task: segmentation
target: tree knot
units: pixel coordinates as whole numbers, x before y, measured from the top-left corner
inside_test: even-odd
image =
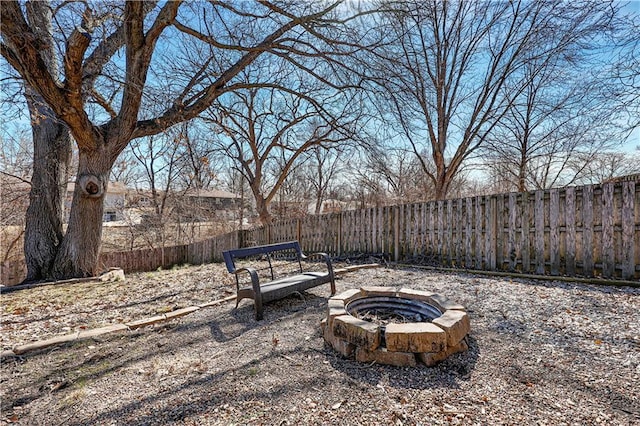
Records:
[[[98,198],[102,196],[104,192],[104,186],[101,181],[99,177],[95,175],[89,175],[85,174],[80,176],[78,180],[79,185],[82,192],[84,196],[91,198]]]

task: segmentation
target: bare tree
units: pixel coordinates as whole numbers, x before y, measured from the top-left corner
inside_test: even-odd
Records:
[[[310,157],[308,163],[302,172],[302,176],[300,179],[308,184],[308,190],[314,202],[314,212],[316,215],[322,213],[322,205],[325,200],[334,193],[340,175],[345,172],[345,158],[351,157],[353,150],[346,147],[342,147],[332,150],[319,146],[313,148],[310,152]],[[340,194],[343,196],[347,194]]]
[[[583,169],[578,183],[585,184],[591,184],[600,183],[617,178],[632,175],[640,175],[640,152],[631,153],[615,152],[602,152],[590,158],[587,164]],[[584,162],[579,159],[576,160],[581,164]]]
[[[224,105],[219,105],[211,114],[209,120],[217,131],[217,142],[222,152],[233,160],[234,166],[247,180],[255,201],[256,209],[261,223],[271,223],[272,217],[269,208],[293,168],[303,159],[309,150],[319,146],[325,149],[351,142],[355,135],[355,128],[362,115],[355,102],[348,102],[344,92],[326,89],[323,82],[318,85],[301,74],[290,74],[290,69],[286,72],[280,71],[286,78],[269,82],[256,76],[246,75],[246,81],[265,81],[263,87],[236,91],[229,94]],[[271,73],[272,66],[264,68]]]
[[[487,165],[491,173],[501,172],[505,182],[511,182],[507,190],[525,191],[572,184],[581,175],[582,171],[598,153],[614,145],[620,133],[613,109],[613,98],[605,99],[598,96],[598,80],[585,81],[588,73],[566,61],[548,62],[544,65],[537,65],[533,59],[531,64],[525,64],[525,71],[529,73],[527,86],[512,102],[511,107],[486,141],[483,152],[489,161]]]
[[[177,161],[181,172],[178,177],[180,181],[179,187],[186,190],[191,189],[197,190],[208,189],[212,189],[217,182],[220,171],[223,166],[223,162],[216,154],[215,145],[211,144],[209,138],[209,133],[206,125],[201,125],[196,121],[193,121],[181,124],[178,157]]]
[[[130,143],[129,150],[137,160],[137,164],[143,171],[138,190],[142,194],[147,194],[148,205],[153,209],[152,213],[144,215],[145,231],[153,231],[155,238],[151,239],[151,232],[145,232],[145,236],[149,245],[154,248],[157,242],[164,243],[164,223],[168,219],[170,207],[169,200],[177,189],[176,184],[181,173],[180,164],[177,160],[179,156],[178,152],[182,141],[185,137],[179,128],[175,128],[162,135],[151,136],[135,140]]]
[[[138,161],[132,151],[127,149],[120,154],[112,167],[110,181],[122,182],[126,187],[135,187],[141,178],[141,173],[137,164]]]
[[[496,126],[511,109],[513,101],[528,83],[528,76],[522,72],[524,66],[532,60],[531,51],[544,60],[564,53],[566,44],[578,36],[574,33],[587,25],[596,26],[605,19],[610,8],[597,2],[559,3],[547,1],[480,2],[464,1],[402,1],[384,3],[394,10],[384,14],[380,24],[381,31],[388,31],[387,45],[374,51],[377,58],[374,74],[382,95],[388,100],[386,116],[398,123],[399,134],[419,161],[423,172],[432,181],[437,199],[446,198],[455,176],[466,161],[476,155]]]
[[[1,134],[0,139],[3,148],[0,154],[0,261],[19,259],[19,253],[24,234],[25,214],[29,204],[29,195],[33,156],[31,143],[25,132],[21,130],[11,134]]]
[[[123,8],[118,4],[96,4],[93,11],[86,3],[61,2],[55,9],[45,5],[37,18],[29,19],[19,1],[5,1],[1,6],[2,55],[53,112],[52,116],[68,127],[77,145],[79,154],[78,172],[67,231],[63,236],[56,222],[59,216],[52,205],[42,206],[38,218],[48,219],[53,224],[47,228],[33,217],[28,221],[27,228],[33,227],[34,232],[28,232],[25,248],[30,279],[92,275],[96,272],[102,229],[103,200],[113,164],[131,140],[160,133],[176,124],[196,117],[223,94],[248,84],[234,78],[262,55],[268,52],[295,57],[314,53],[314,45],[326,45],[333,24],[342,24],[328,18],[338,3],[321,3],[293,2],[285,8],[274,2],[202,2],[186,3],[180,16],[181,1],[169,1],[159,5],[143,2],[126,2]],[[36,154],[51,161],[38,176],[46,176],[54,181],[50,185],[34,182],[32,192],[39,195],[48,188],[58,188],[66,179],[66,159],[71,147],[62,131],[52,131],[40,137]],[[180,44],[184,39],[199,45],[197,60],[181,54]],[[160,92],[160,77],[172,75],[170,91]],[[49,64],[63,64],[63,77],[59,77]],[[175,45],[160,52],[155,48],[169,39]],[[41,234],[53,233],[44,251]],[[56,48],[54,60],[48,57],[47,48]],[[123,51],[122,59],[113,55]]]
[[[601,86],[605,97],[619,100],[618,109],[628,115],[627,130],[637,132],[640,124],[640,11],[636,10],[621,17],[619,25],[623,27],[623,33],[614,44],[615,57],[610,67],[605,70],[606,74],[602,81],[609,82],[609,84]]]

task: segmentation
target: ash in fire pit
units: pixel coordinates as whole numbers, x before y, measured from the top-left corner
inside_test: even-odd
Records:
[[[390,322],[397,323],[419,322],[430,321],[442,315],[442,312],[438,308],[423,301],[401,297],[376,296],[358,298],[348,303],[346,307],[347,312],[353,316],[369,321],[384,325]]]
[[[466,336],[470,329],[469,318],[463,307],[435,293],[403,288],[399,290],[391,287],[364,287],[360,289],[349,290],[329,299],[327,318],[322,321],[323,334],[326,342],[345,357],[352,357],[361,362],[373,362],[401,366],[416,366],[416,359],[427,365],[431,366],[453,354],[467,349]]]

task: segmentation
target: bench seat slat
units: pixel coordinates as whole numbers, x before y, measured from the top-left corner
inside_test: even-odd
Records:
[[[296,291],[300,292],[330,282],[330,277],[328,273],[316,272],[308,272],[292,276],[283,277],[261,285],[262,302],[268,302],[280,299],[288,296]],[[252,287],[248,286],[239,290],[245,294],[252,294]]]

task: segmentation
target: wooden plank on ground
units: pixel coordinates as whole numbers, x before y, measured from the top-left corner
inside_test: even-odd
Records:
[[[52,346],[60,344],[72,342],[84,339],[98,336],[104,334],[119,331],[129,330],[127,326],[123,324],[117,324],[90,330],[85,330],[75,333],[59,336],[44,340],[17,346],[12,349],[12,352],[17,355],[23,354],[30,351],[43,349]]]

